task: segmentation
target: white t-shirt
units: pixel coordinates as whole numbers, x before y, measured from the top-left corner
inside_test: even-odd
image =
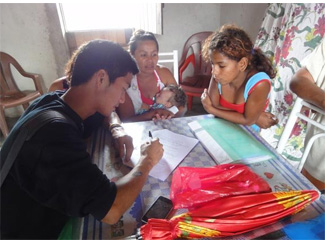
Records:
[[[312,76],[318,87],[325,91],[325,38],[323,38],[322,42],[315,48],[311,54],[310,54],[301,62],[302,66],[306,67]],[[315,178],[325,183],[325,137],[321,137],[315,140],[305,163],[304,168]],[[307,131],[305,141],[305,147],[312,136],[318,133],[325,132],[318,128],[309,124],[307,126]],[[313,119],[325,125],[325,116],[318,113],[312,113]]]

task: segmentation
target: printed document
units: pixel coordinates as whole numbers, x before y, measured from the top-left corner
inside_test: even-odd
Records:
[[[150,171],[149,175],[164,182],[171,173],[189,153],[199,141],[195,138],[193,138],[179,134],[173,132],[167,129],[162,130],[152,131],[153,138],[158,137],[161,144],[163,144],[164,154],[162,158],[156,166]],[[133,146],[135,147],[133,153],[131,157],[131,161],[127,165],[133,168],[138,161],[139,161],[140,157],[140,145],[146,142],[142,142]]]

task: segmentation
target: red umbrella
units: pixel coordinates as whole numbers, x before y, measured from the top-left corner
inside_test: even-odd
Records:
[[[140,232],[143,239],[194,239],[208,237],[212,238],[230,236],[244,233],[260,227],[274,223],[282,218],[296,213],[315,200],[319,197],[319,193],[314,190],[305,190],[301,191],[279,192],[260,193],[256,194],[232,196],[213,200],[194,210],[174,217],[170,220],[160,219],[149,219],[148,223],[140,228]]]

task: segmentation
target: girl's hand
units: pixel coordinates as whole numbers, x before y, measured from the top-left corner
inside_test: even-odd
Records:
[[[204,91],[201,96],[201,102],[204,108],[208,113],[210,111],[208,110],[212,107],[213,107],[211,99],[209,95],[208,94],[208,90],[206,89],[204,89]]]
[[[266,129],[277,124],[278,122],[278,120],[276,116],[271,113],[267,112],[262,112],[257,121],[256,122],[256,123],[260,128],[265,129]]]

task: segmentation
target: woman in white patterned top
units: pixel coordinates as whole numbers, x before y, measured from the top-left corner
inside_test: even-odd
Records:
[[[174,114],[164,109],[155,109],[142,114],[138,114],[143,102],[149,106],[153,105],[154,101],[153,100],[154,96],[164,87],[168,85],[177,85],[172,73],[170,72],[168,68],[158,65],[158,56],[159,48],[158,43],[152,32],[146,32],[142,30],[134,31],[129,43],[129,51],[136,61],[139,69],[139,73],[133,77],[130,88],[127,91],[125,103],[120,105],[117,111],[122,121],[140,121],[156,119],[168,119],[175,116]],[[177,116],[185,111],[185,106],[175,115]]]

